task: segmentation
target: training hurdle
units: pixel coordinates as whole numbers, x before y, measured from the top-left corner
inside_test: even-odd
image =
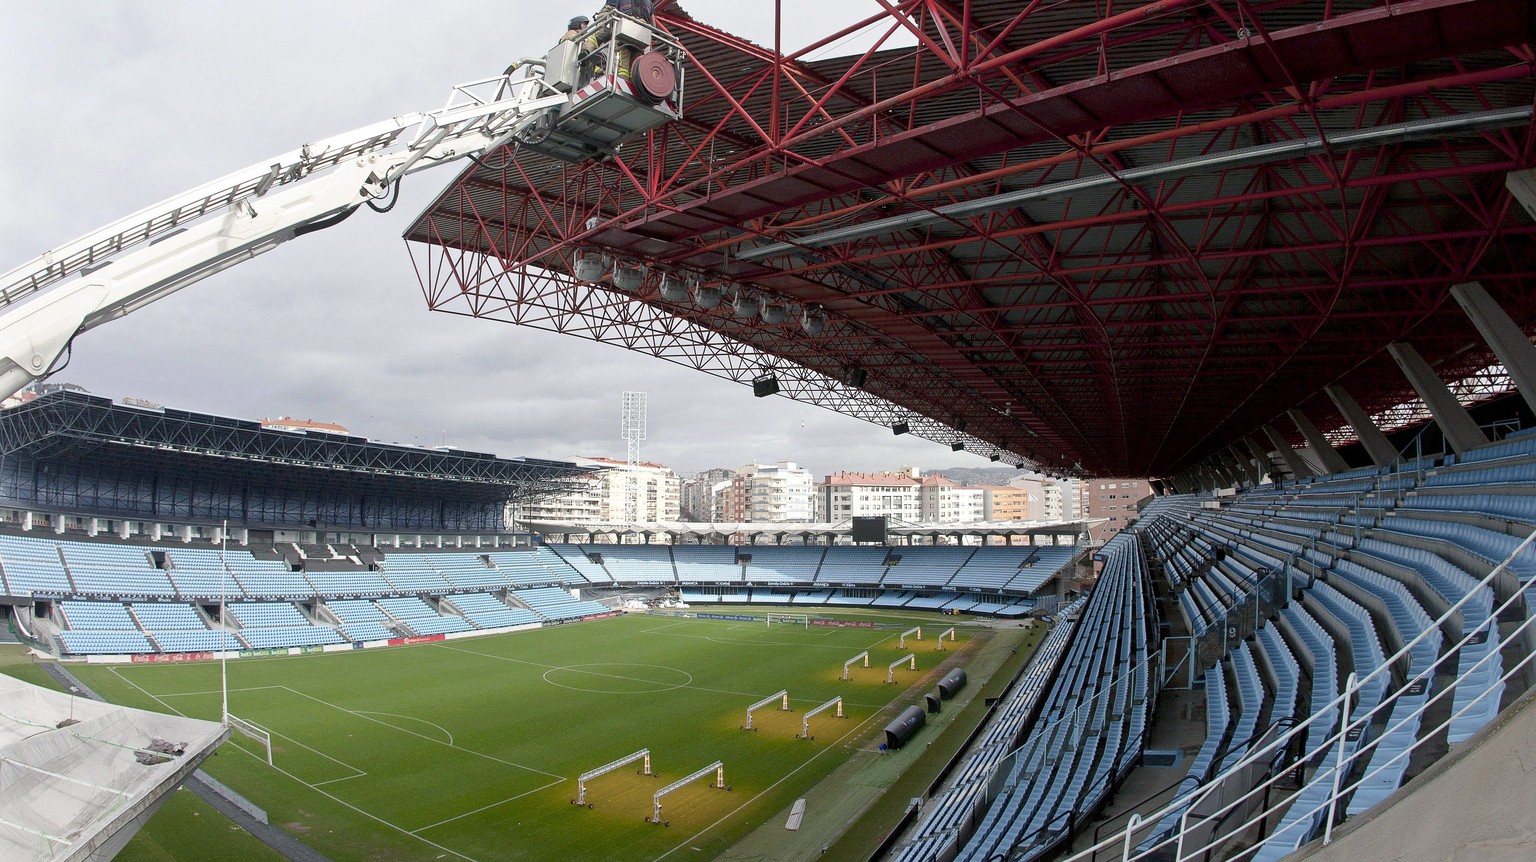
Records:
[[[900,665],[904,663],[908,663],[911,670],[915,671],[916,667],[915,662],[916,657],[915,654],[909,653],[888,665],[888,674],[886,683],[895,683],[894,670]]]
[[[677,790],[713,771],[715,772],[715,780],[709,786],[719,788],[730,789],[724,782],[723,762],[718,760],[713,763],[677,780],[656,792],[653,797],[653,814],[646,820],[653,823],[664,823],[661,819],[661,799],[668,794]]]
[[[753,723],[753,715],[754,711],[776,700],[781,700],[780,711],[789,711],[787,689],[768,696],[759,701],[754,703],[747,707],[746,722],[742,729],[747,730],[755,730]]]
[[[905,649],[905,638],[909,635],[916,635],[916,640],[922,640],[922,636],[921,627],[914,627],[902,633],[899,640],[898,649]]]
[[[937,640],[936,650],[942,651],[944,648],[944,638],[947,634],[950,638],[951,642],[954,642],[956,638],[955,627],[951,627],[940,633]]]
[[[808,712],[803,717],[800,738],[807,739],[814,738],[809,735],[810,719],[820,713],[832,707],[836,707],[836,717],[843,718],[842,697],[838,696]]]
[[[870,666],[869,653],[866,651],[855,656],[844,663],[843,668],[842,680],[849,680],[849,669],[853,664],[861,659],[863,660],[863,667],[867,668]]]
[[[586,782],[623,767],[638,760],[644,760],[643,767],[640,774],[652,775],[649,749],[647,748],[582,774],[578,777],[578,795],[576,799],[572,800],[572,804],[591,806],[586,801]]]

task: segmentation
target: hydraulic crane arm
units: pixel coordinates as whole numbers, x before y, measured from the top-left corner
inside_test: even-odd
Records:
[[[502,77],[455,87],[447,106],[438,111],[405,115],[311,144],[224,177],[140,211],[29,261],[0,277],[0,398],[49,373],[78,333],[123,316],[184,287],[272,249],[293,238],[334,224],[368,201],[384,198],[404,175],[502,145],[542,122],[549,123],[571,99],[535,78],[514,82]]]

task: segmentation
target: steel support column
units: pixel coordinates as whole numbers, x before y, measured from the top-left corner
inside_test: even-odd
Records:
[[[1281,456],[1293,477],[1298,478],[1307,478],[1318,474],[1312,468],[1271,425],[1265,424],[1262,429]]]
[[[1526,211],[1532,219],[1536,219],[1536,168],[1517,171],[1511,171],[1506,176],[1505,186],[1512,196]]]
[[[1520,328],[1478,282],[1469,282],[1452,286],[1450,291],[1486,342],[1501,362],[1529,407],[1536,412],[1536,348]],[[1522,197],[1521,202],[1536,215],[1536,198],[1529,204]],[[1531,182],[1536,184],[1535,171],[1521,172]]]
[[[1259,476],[1257,483],[1262,481],[1265,476],[1277,482],[1279,478],[1269,451],[1257,438],[1250,434],[1245,437],[1244,441],[1255,457]]]
[[[1328,385],[1325,390],[1355,432],[1373,464],[1379,467],[1388,466],[1396,460],[1397,452],[1390,442],[1349,393],[1340,385]]]
[[[1388,351],[1430,411],[1448,443],[1456,453],[1460,454],[1488,443],[1488,439],[1453,393],[1413,346],[1405,342],[1388,344]]]
[[[1320,475],[1343,472],[1349,469],[1347,462],[1328,442],[1306,415],[1298,409],[1289,409],[1287,413],[1307,442],[1308,446],[1306,452],[1318,465]]]

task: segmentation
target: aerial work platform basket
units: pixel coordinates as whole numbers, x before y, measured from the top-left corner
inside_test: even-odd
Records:
[[[525,130],[518,138],[520,147],[572,163],[612,157],[624,143],[662,125],[682,118],[685,52],[681,44],[648,23],[605,7],[584,30],[558,43],[541,61],[543,82],[552,89],[569,94],[570,103],[550,113],[545,120]]]

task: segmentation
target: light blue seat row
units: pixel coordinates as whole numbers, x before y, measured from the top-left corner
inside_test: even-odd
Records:
[[[204,628],[200,629],[177,630],[171,629],[151,631],[150,635],[161,651],[168,653],[201,652],[229,650],[237,650],[243,648],[235,635],[229,632],[220,632]]]
[[[514,609],[501,600],[490,594],[456,594],[449,600],[471,621],[479,628],[491,628],[508,627],[540,623],[541,618],[530,610],[520,608]]]
[[[59,604],[69,629],[80,630],[120,630],[137,631],[139,627],[122,603],[110,602],[61,601]]]
[[[133,614],[145,630],[153,632],[160,630],[193,630],[206,627],[206,621],[192,605],[166,602],[155,603],[136,603],[130,606]]]
[[[227,610],[242,627],[295,626],[307,626],[311,624],[290,602],[233,602],[226,606]]]
[[[301,626],[283,626],[244,628],[240,630],[239,635],[252,649],[273,649],[332,644],[341,644],[346,642],[342,635],[335,629],[328,626],[303,625]]]
[[[1536,523],[1536,496],[1524,494],[1419,494],[1407,497],[1400,506],[1406,510],[1461,514],[1473,514],[1528,523]]]
[[[454,615],[444,615],[429,617],[414,617],[403,621],[408,626],[419,635],[445,634],[472,630],[474,626],[468,619]]]
[[[754,546],[741,549],[741,553],[751,554],[751,561],[745,566],[745,580],[757,584],[808,584],[815,581],[827,549],[819,546]]]
[[[58,637],[66,652],[75,655],[119,655],[152,653],[156,650],[143,633],[136,631],[76,631],[66,630],[60,632]]]
[[[682,583],[713,583],[742,582],[743,568],[737,561],[737,552],[733,546],[692,545],[673,547],[677,579]]]
[[[372,641],[392,639],[398,636],[396,632],[381,622],[358,622],[343,624],[340,629],[346,639],[352,641]]]
[[[383,622],[387,620],[385,613],[373,602],[365,599],[330,599],[325,602],[325,606],[343,623]]]
[[[55,544],[51,541],[0,535],[0,564],[10,594],[22,596],[35,595],[56,595],[61,596],[73,594],[75,590],[66,573]]]
[[[317,593],[323,596],[342,595],[382,595],[393,591],[391,587],[377,571],[311,571],[304,574]]]

